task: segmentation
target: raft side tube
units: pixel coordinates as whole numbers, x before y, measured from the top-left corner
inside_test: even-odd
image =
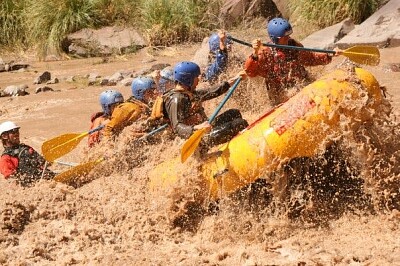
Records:
[[[297,94],[268,114],[259,119],[226,144],[221,145],[218,149],[219,155],[208,159],[200,167],[201,178],[205,179],[205,190],[209,191],[210,198],[214,200],[231,193],[253,182],[266,173],[277,170],[280,164],[284,161],[299,157],[313,157],[322,149],[321,144],[325,142],[328,135],[339,130],[339,117],[344,108],[338,108],[343,101],[356,101],[361,95],[359,85],[366,90],[369,98],[369,107],[376,108],[381,102],[382,96],[379,84],[373,75],[364,69],[356,68],[354,73],[348,73],[343,70],[337,70],[325,76],[305,87]],[[176,171],[170,170],[179,167],[179,160],[175,159],[160,165],[150,172],[150,190],[155,191],[164,189],[174,184],[179,177]],[[345,110],[346,114],[355,119],[363,119],[362,114],[349,110]]]

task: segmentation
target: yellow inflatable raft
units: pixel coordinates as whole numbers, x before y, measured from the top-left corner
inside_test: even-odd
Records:
[[[362,68],[356,68],[350,71],[336,70],[304,88],[296,95],[275,109],[261,117],[229,142],[220,146],[217,153],[200,166],[200,178],[204,179],[209,196],[213,199],[229,194],[253,182],[263,174],[276,170],[283,161],[299,157],[307,157],[314,156],[321,148],[321,143],[327,140],[327,136],[340,130],[339,125],[340,115],[344,114],[355,120],[362,121],[368,119],[362,109],[352,108],[357,99],[365,98],[364,107],[369,108],[375,108],[381,103],[382,97],[379,84],[372,74]],[[176,170],[180,162],[178,158],[169,162],[164,163],[149,173],[151,190],[156,191],[170,187],[180,178]]]

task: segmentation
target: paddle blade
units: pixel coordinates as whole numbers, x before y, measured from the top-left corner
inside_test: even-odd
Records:
[[[185,142],[181,151],[181,161],[182,163],[186,161],[194,152],[197,148],[203,136],[206,132],[207,129],[205,128],[203,129],[201,129],[194,132],[189,139]]]
[[[74,149],[84,137],[88,135],[87,131],[86,133],[81,134],[73,133],[64,134],[57,137],[44,142],[42,146],[42,153],[44,157],[47,161],[52,162],[57,159],[68,153]]]
[[[379,64],[380,60],[380,53],[378,48],[373,46],[355,46],[350,48],[343,51],[343,55],[347,57],[352,61],[356,63],[367,65],[376,66]]]
[[[76,180],[76,178],[87,175],[95,166],[104,160],[105,159],[101,158],[100,159],[82,164],[72,168],[66,171],[55,176],[54,179],[55,181],[68,184],[71,183]]]

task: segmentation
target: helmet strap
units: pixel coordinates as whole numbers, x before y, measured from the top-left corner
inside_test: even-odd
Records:
[[[180,83],[177,83],[176,87],[176,91],[180,91],[184,90],[187,91],[191,91],[191,88],[187,86]]]

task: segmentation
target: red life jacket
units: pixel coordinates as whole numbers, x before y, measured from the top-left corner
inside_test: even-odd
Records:
[[[285,88],[289,87],[293,87],[298,81],[302,81],[308,79],[308,74],[304,66],[300,63],[299,56],[299,51],[295,50],[271,48],[270,61],[272,71],[267,72],[268,77],[266,79],[267,88],[274,87]],[[287,45],[296,46],[296,42],[291,39]]]
[[[12,157],[17,158],[18,162],[18,166],[15,173],[10,176],[16,178],[18,183],[19,183],[23,186],[29,186],[42,177],[42,175],[45,163],[45,159],[31,147],[22,143],[15,147],[6,148],[1,156],[8,155]],[[54,173],[46,168],[43,178],[50,179],[54,177]]]

